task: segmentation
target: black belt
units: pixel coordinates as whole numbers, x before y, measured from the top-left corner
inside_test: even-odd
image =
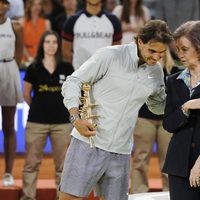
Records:
[[[14,59],[15,58],[10,58],[8,59],[0,59],[0,63],[4,63],[13,61]]]

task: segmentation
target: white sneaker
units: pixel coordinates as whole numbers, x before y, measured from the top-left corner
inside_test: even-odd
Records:
[[[3,184],[3,186],[13,186],[14,184],[14,180],[12,174],[8,173],[5,173],[3,176],[2,180]]]

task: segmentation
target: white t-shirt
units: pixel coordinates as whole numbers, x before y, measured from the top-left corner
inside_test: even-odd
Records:
[[[76,70],[98,49],[103,47],[110,46],[114,42],[120,41],[122,37],[121,27],[120,23],[118,19],[115,15],[111,14],[104,10],[103,10],[97,15],[93,16],[84,9],[71,16],[64,24],[62,34],[62,38],[68,41],[73,42],[73,58],[72,63],[75,70]]]

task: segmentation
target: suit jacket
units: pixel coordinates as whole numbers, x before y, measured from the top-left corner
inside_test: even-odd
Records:
[[[167,95],[165,111],[163,122],[163,127],[169,132],[174,133],[169,144],[165,162],[163,169],[163,172],[173,175],[184,177],[188,177],[190,170],[194,164],[195,161],[200,154],[200,109],[190,111],[190,116],[187,118],[183,113],[181,107],[187,100],[193,99],[200,98],[200,85],[196,87],[196,88],[191,97],[190,98],[190,93],[188,88],[185,84],[183,80],[177,78],[181,72],[175,74],[170,76],[167,81]]]

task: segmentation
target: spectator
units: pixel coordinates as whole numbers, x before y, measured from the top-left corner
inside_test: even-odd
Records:
[[[65,14],[65,10],[63,6],[61,5],[60,1],[56,0],[43,0],[44,10],[44,12],[45,18],[49,20],[51,25],[52,30],[56,31],[57,26],[56,21],[57,17],[62,14]]]
[[[123,0],[123,5],[117,5],[113,11],[113,15],[114,14],[119,18],[121,22],[123,35],[122,40],[122,44],[126,44],[130,43],[133,39],[134,36],[136,36],[139,30],[144,24],[146,22],[151,19],[150,12],[147,7],[143,5],[143,1],[141,0]]]
[[[55,17],[55,24],[54,29],[60,36],[61,34],[64,22],[71,16],[76,12],[77,8],[77,0],[62,0],[62,4],[65,9],[65,12],[60,14]]]
[[[40,38],[44,31],[49,30],[50,28],[50,24],[49,20],[45,20],[43,16],[43,9],[42,0],[27,0],[26,5],[25,15],[24,26],[24,53],[23,62],[28,62],[28,63],[32,62],[36,54],[37,48]]]
[[[22,56],[23,46],[22,42],[23,40],[23,30],[19,23],[15,21],[16,22],[11,22],[10,18],[6,18],[6,13],[9,9],[10,4],[12,0],[0,0],[0,83],[0,104],[2,112],[2,124],[4,136],[4,144],[5,166],[5,173],[3,176],[3,186],[10,186],[15,184],[13,179],[12,172],[14,161],[16,146],[16,139],[14,125],[14,120],[16,109],[16,105],[23,100],[21,91],[20,86],[20,80],[18,66],[20,65]]]
[[[20,200],[28,200],[26,199],[35,200],[36,198],[36,183],[42,158],[43,150],[47,141],[48,136],[49,137],[52,145],[54,162],[55,163],[56,181],[57,187],[59,183],[63,167],[64,157],[70,141],[70,125],[68,119],[69,115],[63,104],[63,99],[61,93],[61,88],[62,84],[68,75],[70,75],[73,71],[73,67],[68,63],[64,63],[61,59],[60,55],[61,47],[60,39],[56,32],[51,31],[47,31],[43,33],[40,41],[36,57],[33,63],[28,68],[24,80],[24,98],[30,107],[29,111],[28,120],[26,127],[26,154],[23,175],[23,194]],[[33,91],[33,97],[31,95]]]
[[[62,44],[63,48],[63,55],[66,60],[73,63],[73,66],[75,70],[79,68],[96,50],[102,47],[118,44],[121,42],[121,27],[119,21],[116,16],[109,13],[102,8],[102,3],[104,0],[95,1],[97,0],[87,0],[85,9],[81,10],[72,16],[65,22],[62,34],[63,40]]]

